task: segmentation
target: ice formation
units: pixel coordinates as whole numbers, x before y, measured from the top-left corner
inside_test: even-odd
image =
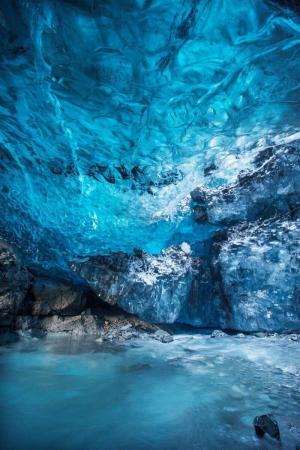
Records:
[[[1,70],[0,99],[1,128],[0,133],[0,234],[2,239],[17,247],[28,265],[59,269],[83,278],[97,292],[106,285],[106,300],[114,292],[116,302],[125,309],[153,321],[181,321],[203,326],[212,325],[245,329],[294,327],[300,317],[299,306],[297,245],[299,241],[299,167],[300,23],[298,2],[235,0],[51,0],[27,1],[0,1]],[[98,267],[112,260],[120,269],[117,283],[110,267],[105,269],[105,283]]]

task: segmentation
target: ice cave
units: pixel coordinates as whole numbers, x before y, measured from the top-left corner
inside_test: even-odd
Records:
[[[1,394],[0,439],[2,450],[300,450],[300,0],[0,0],[0,333],[0,390]]]

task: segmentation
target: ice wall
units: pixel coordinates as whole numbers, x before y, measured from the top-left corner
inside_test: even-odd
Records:
[[[191,243],[208,237],[212,230],[210,225],[196,226],[190,215],[189,192],[196,186],[217,187],[233,181],[240,170],[250,167],[258,149],[275,142],[280,142],[299,132],[300,28],[296,11],[282,8],[278,2],[243,0],[113,0],[41,1],[1,0],[0,5],[0,41],[1,55],[0,110],[1,118],[0,141],[0,228],[2,236],[17,243],[33,259],[44,262],[55,261],[61,264],[77,255],[94,255],[118,251],[131,252],[135,246],[154,253],[185,240]]]

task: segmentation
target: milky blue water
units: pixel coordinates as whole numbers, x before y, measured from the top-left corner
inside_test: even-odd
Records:
[[[243,338],[231,337],[215,339],[202,335],[178,335],[171,344],[139,342],[121,346],[116,345],[108,346],[92,341],[48,338],[44,340],[24,339],[13,344],[2,345],[0,354],[1,418],[1,450],[55,449],[74,450],[80,449],[97,450],[183,450],[190,449],[213,450],[271,449],[279,447],[268,439],[258,440],[253,433],[252,420],[255,415],[272,412],[279,421],[282,434],[282,449],[293,449],[298,436],[294,424],[300,424],[300,343],[282,339],[247,337]]]
[[[0,4],[0,111],[1,119],[0,142],[0,199],[2,210],[0,217],[0,232],[16,242],[31,258],[44,262],[55,261],[61,264],[79,254],[90,255],[113,251],[129,251],[138,246],[153,254],[175,242],[206,238],[208,230],[200,226],[194,227],[188,203],[189,192],[198,185],[216,186],[234,180],[239,171],[249,167],[259,148],[283,141],[299,133],[300,53],[300,22],[297,13],[269,0],[107,0],[17,0],[13,2],[2,0]],[[209,177],[204,177],[204,168],[216,167]]]

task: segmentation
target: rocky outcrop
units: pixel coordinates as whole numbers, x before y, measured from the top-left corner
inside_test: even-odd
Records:
[[[135,316],[127,315],[127,316],[122,313],[113,315],[107,314],[104,317],[104,325],[101,331],[100,339],[105,342],[123,342],[134,338],[143,339],[148,339],[150,338],[163,343],[168,343],[173,341],[172,335],[168,332],[160,328],[156,325],[145,322]]]
[[[64,316],[55,315],[49,316],[44,316],[34,317],[30,315],[20,315],[16,316],[11,326],[11,330],[19,332],[28,332],[35,335],[53,334],[75,335],[80,336],[84,335],[95,336],[100,336],[102,323],[97,316],[89,314],[80,314],[82,315]]]
[[[171,323],[181,320],[186,313],[187,306],[191,300],[190,295],[195,286],[195,281],[203,264],[201,258],[190,256],[190,247],[186,244],[179,247],[171,247],[157,255],[150,255],[142,252],[131,255],[120,253],[91,258],[85,261],[72,264],[71,269],[81,275],[100,299],[112,305],[116,304],[126,311],[152,322],[160,322]]]
[[[208,190],[197,188],[191,192],[192,199],[196,204],[194,208],[194,218],[197,223],[206,223],[230,226],[245,221],[249,222],[259,219],[267,219],[276,215],[289,214],[297,216],[297,212],[300,207],[300,142],[298,141],[289,146],[281,146],[262,150],[256,157],[254,164],[256,166],[253,170],[246,173],[241,173],[236,183],[214,190]]]
[[[13,318],[10,329],[22,334],[26,333],[35,336],[49,335],[78,337],[83,336],[96,337],[101,342],[125,342],[134,339],[152,339],[164,343],[172,342],[173,338],[171,334],[155,325],[149,324],[134,316],[118,311],[113,310],[103,311],[99,307],[95,310],[85,310],[81,315],[63,316],[57,315],[33,317],[32,315],[18,315]]]
[[[299,255],[300,233],[300,221],[282,220],[270,220],[263,223],[256,223],[231,229],[227,240],[220,245],[219,254],[215,262],[219,275],[219,295],[225,296],[228,309],[228,314],[223,324],[226,328],[247,331],[255,331],[260,330],[279,331],[300,329],[300,259]]]
[[[9,323],[11,316],[20,313],[26,309],[25,297],[30,283],[30,276],[28,271],[21,261],[16,251],[10,245],[3,241],[0,241],[0,326]]]
[[[86,296],[84,290],[72,283],[48,278],[36,278],[33,282],[30,292],[31,296],[29,302],[32,316],[45,316],[57,314],[63,316],[78,315],[84,310],[86,303]]]
[[[253,422],[253,423],[255,430],[257,436],[261,438],[262,437],[266,434],[277,440],[280,440],[280,432],[279,428],[278,423],[274,417],[270,414],[265,414],[267,415],[256,416]]]
[[[71,327],[72,320],[67,318],[65,322],[62,316],[76,316],[82,312],[85,306],[86,299],[85,294],[82,289],[68,282],[46,278],[40,278],[33,275],[24,264],[21,257],[17,253],[12,246],[1,240],[0,245],[0,326],[5,329],[17,329],[19,320],[18,318],[22,317],[21,321],[25,323],[35,323],[40,322],[40,327],[45,329],[57,326],[58,328],[65,325]],[[27,316],[26,322],[22,319]]]
[[[299,255],[300,233],[299,217],[300,199],[300,143],[297,141],[287,146],[270,147],[260,151],[254,161],[254,170],[241,174],[235,184],[210,191],[199,187],[191,192],[194,210],[194,220],[200,224],[208,223],[221,226],[223,231],[212,238],[209,257],[211,277],[213,284],[208,304],[218,305],[218,321],[213,326],[244,331],[255,331],[259,330],[274,331],[295,330],[300,329],[300,268]]]
[[[11,331],[21,333],[28,333],[39,336],[48,334],[76,336],[93,336],[107,342],[123,342],[131,339],[150,338],[165,343],[173,341],[171,335],[157,326],[149,324],[134,316],[128,314],[114,307],[103,306],[99,300],[95,304],[93,295],[80,285],[61,279],[48,278],[29,272],[13,247],[1,240],[0,245],[0,331]]]

